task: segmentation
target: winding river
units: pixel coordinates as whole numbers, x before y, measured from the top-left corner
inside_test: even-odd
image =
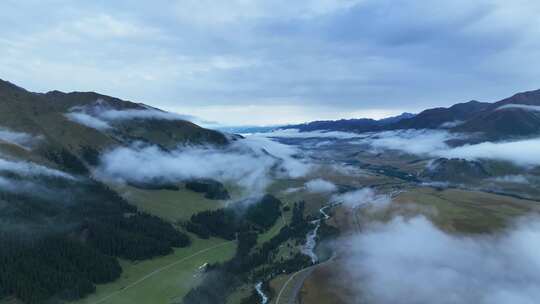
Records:
[[[325,209],[330,208],[336,205],[335,203],[324,206],[318,210],[322,217],[322,218],[311,222],[312,224],[316,224],[315,228],[306,234],[306,242],[301,248],[301,252],[311,258],[312,264],[315,264],[319,262],[319,258],[315,252],[315,249],[317,245],[317,236],[322,220],[326,220],[331,217],[325,212]],[[262,282],[258,282],[255,286],[257,292],[261,299],[261,304],[267,304],[269,299],[262,289]]]
[[[257,292],[261,299],[261,303],[263,304],[267,304],[269,299],[268,298],[262,289],[262,282],[258,282],[255,286],[255,288]]]
[[[319,260],[319,258],[315,252],[315,248],[317,244],[317,236],[321,223],[321,219],[312,221],[312,224],[316,224],[316,227],[314,229],[307,233],[306,238],[306,243],[301,247],[301,252],[311,258],[312,264],[316,264]],[[331,218],[324,210],[331,207],[335,204],[329,204],[319,209],[319,213],[322,215],[324,220]]]

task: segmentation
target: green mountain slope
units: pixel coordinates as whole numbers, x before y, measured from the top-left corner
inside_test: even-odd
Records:
[[[14,131],[27,133],[41,138],[35,150],[41,156],[45,155],[47,150],[59,151],[64,149],[82,159],[84,151],[89,149],[98,151],[118,145],[125,145],[137,140],[159,145],[166,148],[172,148],[181,143],[224,145],[227,141],[226,137],[219,132],[202,128],[188,121],[179,119],[153,119],[139,118],[119,120],[111,123],[113,127],[109,130],[98,130],[70,120],[66,115],[76,107],[86,107],[90,109],[97,105],[109,110],[118,111],[131,110],[142,111],[149,110],[148,106],[119,99],[91,92],[81,92],[65,93],[54,91],[44,94],[29,92],[8,82],[0,80],[0,127]],[[152,109],[153,111],[167,113],[160,110]]]
[[[30,92],[0,79],[0,301],[6,297],[14,297],[27,304],[58,303],[80,298],[95,291],[95,285],[112,281],[120,276],[121,270],[118,259],[137,261],[173,253],[174,248],[188,246],[191,240],[181,229],[163,219],[143,212],[102,182],[94,179],[90,173],[102,151],[141,142],[157,145],[164,149],[171,149],[181,144],[225,145],[229,142],[222,133],[202,128],[175,115],[143,105],[91,92],[64,93],[56,91],[43,94]],[[79,113],[86,119],[98,119],[107,128],[97,128],[73,119],[68,113]]]

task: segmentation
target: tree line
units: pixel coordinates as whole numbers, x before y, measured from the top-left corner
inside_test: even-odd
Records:
[[[281,201],[271,195],[266,195],[256,202],[247,204],[240,202],[230,207],[214,210],[203,211],[193,215],[185,225],[186,229],[202,238],[208,238],[212,236],[223,238],[229,240],[235,239],[237,233],[248,231],[264,231],[270,228],[281,215]]]
[[[208,304],[225,303],[228,295],[244,282],[267,279],[280,273],[291,273],[310,265],[311,261],[309,257],[299,254],[290,259],[283,261],[272,261],[281,244],[288,240],[304,238],[307,232],[314,226],[303,217],[305,205],[303,201],[294,205],[291,223],[281,229],[279,233],[266,242],[256,248],[258,232],[254,230],[238,234],[237,254],[226,263],[214,265],[208,269],[203,282],[197,287],[192,289],[183,299],[183,304]],[[252,295],[245,302],[256,298]],[[255,218],[259,217],[260,213],[256,212]]]
[[[0,297],[13,296],[28,304],[50,303],[81,298],[95,290],[95,284],[110,282],[118,278],[121,272],[117,257],[132,260],[142,260],[171,253],[174,247],[184,247],[190,244],[190,238],[170,224],[157,217],[139,211],[111,189],[97,181],[82,178],[75,180],[47,177],[31,180],[25,177],[12,176],[9,178],[35,182],[48,190],[12,192],[0,189]],[[70,158],[64,155],[63,159],[69,162]]]

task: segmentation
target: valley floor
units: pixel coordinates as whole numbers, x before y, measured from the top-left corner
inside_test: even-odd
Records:
[[[166,304],[181,300],[184,295],[200,281],[202,275],[199,267],[206,263],[213,263],[226,261],[234,255],[236,243],[215,239],[204,240],[196,239],[189,248],[176,249],[174,253],[170,255],[146,261],[135,263],[122,261],[123,272],[121,278],[113,283],[97,286],[97,292],[82,300],[72,303],[77,304],[141,304],[145,303]]]

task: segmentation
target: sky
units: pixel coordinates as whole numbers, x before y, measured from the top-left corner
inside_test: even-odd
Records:
[[[237,0],[131,1],[5,0],[0,2],[0,77],[33,91],[43,92],[55,89],[66,91],[94,91],[229,125],[273,125],[323,119],[362,117],[380,118],[406,111],[416,112],[429,107],[449,105],[470,100],[493,101],[524,91],[540,88],[540,71],[534,63],[540,61],[540,3],[536,0],[451,0],[446,1],[394,0],[314,0],[296,1],[276,0],[260,1]]]

